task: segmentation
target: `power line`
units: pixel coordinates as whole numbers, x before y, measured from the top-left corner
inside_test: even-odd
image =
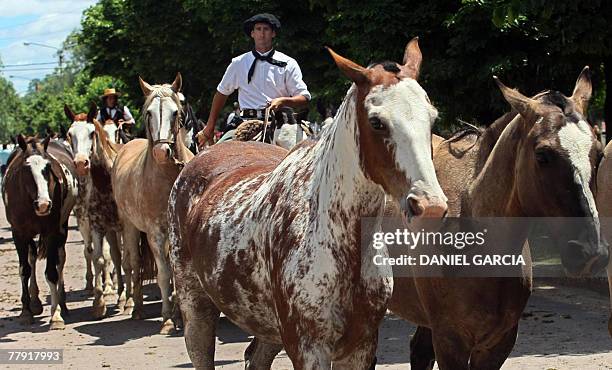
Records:
[[[8,72],[27,71],[31,71],[48,70],[52,70],[57,69],[54,67],[47,67],[43,68],[35,68],[17,69],[0,69],[0,72]]]
[[[11,67],[31,66],[42,65],[57,64],[57,62],[53,61],[55,62],[45,62],[33,63],[15,64],[5,64],[0,66],[0,68]]]

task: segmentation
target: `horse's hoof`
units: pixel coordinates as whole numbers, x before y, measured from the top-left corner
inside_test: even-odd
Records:
[[[142,318],[142,314],[140,310],[133,310],[132,315],[132,319],[137,320],[141,320]]]
[[[94,304],[93,309],[93,315],[94,319],[101,319],[105,317],[106,313],[106,306],[103,302],[102,304],[97,304],[99,305]]]
[[[22,312],[18,319],[21,325],[32,325],[34,322],[34,318],[31,312]]]
[[[162,325],[161,327],[160,334],[163,335],[167,335],[171,334],[174,329],[174,325],[171,319],[167,319]]]
[[[123,311],[125,309],[126,301],[124,297],[119,297],[119,299],[117,301],[117,307],[119,311]]]
[[[133,315],[133,311],[134,307],[133,306],[129,307],[127,306],[123,308],[122,315],[127,316],[131,316]]]
[[[42,314],[43,310],[43,309],[41,301],[37,298],[32,298],[30,304],[30,311],[31,311],[33,315],[38,315]]]
[[[50,330],[64,330],[65,328],[65,324],[63,320],[61,321],[52,321],[50,324]]]
[[[181,316],[173,318],[173,320],[174,328],[176,332],[181,332],[179,331],[183,330],[183,321]]]
[[[108,286],[104,289],[104,290],[103,294],[105,298],[111,297],[115,295],[116,292],[114,291],[112,287]]]

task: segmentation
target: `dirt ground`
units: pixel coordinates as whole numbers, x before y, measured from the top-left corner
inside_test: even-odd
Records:
[[[182,337],[178,335],[164,336],[157,334],[161,324],[159,294],[156,285],[147,286],[145,290],[145,321],[136,321],[119,314],[113,305],[109,304],[108,317],[98,321],[91,318],[92,297],[83,290],[85,271],[82,240],[72,219],[67,248],[66,278],[67,304],[71,314],[66,317],[66,330],[48,332],[49,310],[48,287],[44,278],[44,262],[39,261],[37,273],[44,311],[32,326],[22,326],[17,321],[21,306],[17,256],[3,207],[0,203],[0,349],[64,349],[64,364],[55,367],[81,369],[88,368],[148,369],[157,368],[192,368]],[[612,369],[612,342],[607,332],[608,300],[606,296],[581,289],[539,284],[531,298],[521,323],[517,344],[502,369]],[[389,314],[381,325],[377,369],[409,369],[409,338],[414,330],[413,326]],[[244,369],[243,353],[251,337],[223,317],[219,326],[216,353],[217,368],[232,369]],[[281,353],[274,362],[273,369],[292,369],[291,363],[286,354]],[[13,365],[9,368],[29,369],[53,367],[49,365]]]

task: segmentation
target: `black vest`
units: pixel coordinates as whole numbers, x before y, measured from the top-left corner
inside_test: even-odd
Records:
[[[124,115],[124,107],[119,105],[118,105],[114,107],[116,108],[114,116],[111,117],[107,111],[107,107],[102,107],[100,111],[101,119],[101,123],[103,123],[110,119],[115,122],[118,126],[118,121],[121,119],[125,120]]]

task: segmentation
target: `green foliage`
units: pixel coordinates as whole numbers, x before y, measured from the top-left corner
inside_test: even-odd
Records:
[[[277,48],[298,60],[314,99],[339,104],[350,82],[341,75],[323,46],[330,46],[337,52],[363,65],[382,60],[401,61],[405,45],[413,36],[419,36],[424,58],[420,81],[441,113],[438,130],[443,131],[455,126],[458,119],[487,125],[509,108],[493,82],[492,75],[498,75],[502,81],[526,94],[534,94],[548,87],[570,94],[576,78],[584,65],[592,66],[595,92],[591,112],[598,118],[605,111],[612,116],[612,94],[605,95],[604,73],[607,67],[612,80],[612,38],[607,24],[612,14],[612,3],[602,0],[461,0],[404,1],[328,0],[293,1],[247,0],[224,1],[218,0],[101,0],[84,12],[81,31],[70,35],[64,45],[73,60],[61,74],[57,73],[40,82],[41,92],[31,91],[25,98],[27,123],[38,130],[47,125],[55,126],[64,121],[62,109],[64,101],[74,105],[76,110],[85,110],[88,100],[96,98],[109,83],[126,93],[121,99],[134,113],[143,102],[137,76],[150,83],[170,82],[179,70],[183,75],[183,91],[201,118],[205,118],[217,85],[232,57],[249,50],[253,42],[242,31],[242,22],[256,12],[270,12],[278,15],[283,25],[276,41]]]
[[[0,104],[0,143],[6,143],[10,142],[10,138],[25,130],[26,126],[23,120],[23,106],[12,84],[4,78],[0,77],[0,96],[2,96],[2,104]]]

